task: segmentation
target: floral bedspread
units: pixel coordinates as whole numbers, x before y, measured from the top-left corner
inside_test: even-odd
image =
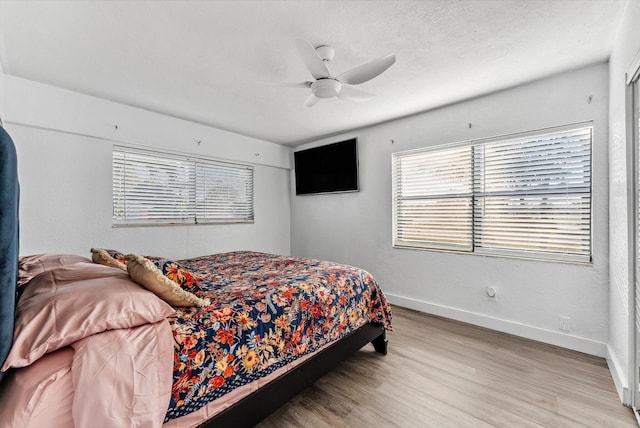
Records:
[[[166,274],[187,289],[200,297],[210,297],[212,305],[204,308],[179,308],[170,320],[175,343],[173,388],[171,399],[165,422],[192,412],[239,386],[246,384],[266,375],[301,356],[314,351],[350,333],[368,322],[376,322],[390,330],[391,315],[389,306],[384,295],[370,274],[358,268],[328,262],[251,252],[231,252],[166,263],[162,267]]]

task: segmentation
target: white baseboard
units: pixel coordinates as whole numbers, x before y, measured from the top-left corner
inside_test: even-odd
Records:
[[[620,399],[621,403],[627,405],[631,404],[630,392],[627,386],[629,383],[619,362],[611,348],[607,344],[607,351],[606,360],[614,382],[615,387]]]
[[[607,357],[607,345],[593,340],[510,321],[497,318],[452,307],[445,306],[389,293],[385,293],[390,303],[411,309],[460,321],[503,332],[554,345],[605,358]]]

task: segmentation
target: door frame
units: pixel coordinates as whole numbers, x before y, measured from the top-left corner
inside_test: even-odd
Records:
[[[640,186],[640,70],[640,49],[625,76],[625,114],[627,150],[627,180],[633,184],[627,186],[628,220],[628,304],[629,322],[628,387],[629,395],[627,404],[633,408],[636,417],[640,424],[640,416],[638,412],[640,408],[640,330],[637,325],[637,320],[640,320],[640,308],[636,303],[636,297],[640,292],[640,264],[636,258],[640,253],[640,226],[639,222],[640,216],[639,198]]]

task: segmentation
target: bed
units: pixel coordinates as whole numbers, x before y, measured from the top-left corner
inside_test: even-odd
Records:
[[[230,252],[174,261],[151,255],[126,255],[116,250],[96,250],[92,259],[82,255],[48,254],[18,257],[18,186],[15,149],[9,136],[0,128],[0,160],[2,167],[0,194],[1,299],[0,312],[0,361],[4,361],[0,381],[0,425],[5,426],[37,426],[46,420],[48,426],[133,426],[196,427],[252,426],[368,342],[381,354],[388,352],[385,331],[391,328],[391,313],[384,295],[369,272],[353,267],[329,262],[248,251]],[[178,289],[153,289],[158,283]]]

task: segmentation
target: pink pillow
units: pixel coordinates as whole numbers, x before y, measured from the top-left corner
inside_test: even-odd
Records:
[[[5,371],[12,367],[26,367],[46,353],[56,350],[88,336],[108,330],[134,327],[147,323],[155,323],[174,313],[173,308],[150,292],[133,282],[125,272],[105,266],[89,262],[78,263],[45,271],[32,279],[21,296],[17,304],[13,346],[1,370]]]
[[[76,255],[58,254],[36,254],[38,255],[21,256],[19,259],[19,265],[17,286],[20,287],[26,284],[34,277],[43,272],[54,268],[68,265],[80,262],[91,262],[88,258]]]

